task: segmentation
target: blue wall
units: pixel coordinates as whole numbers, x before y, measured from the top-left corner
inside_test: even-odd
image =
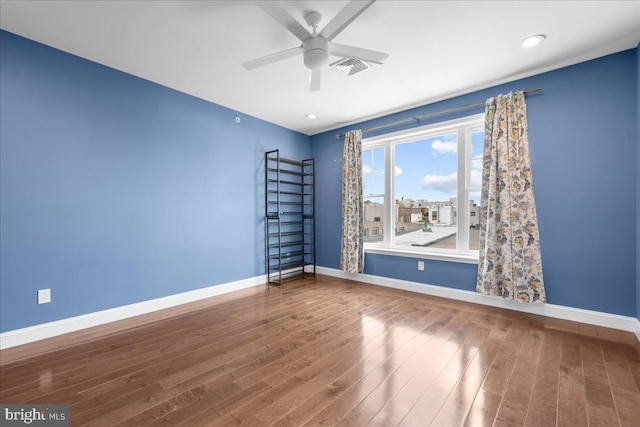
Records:
[[[264,274],[264,178],[263,159],[265,150],[280,148],[287,157],[304,158],[310,155],[309,137],[45,46],[3,31],[0,35],[1,150],[0,209],[0,331],[6,331]],[[51,288],[51,304],[37,305],[37,289]]]
[[[20,328],[263,274],[263,153],[279,147],[285,156],[296,158],[316,157],[318,188],[318,265],[339,268],[340,193],[342,142],[334,137],[348,128],[309,137],[1,31],[0,42],[0,333]],[[366,127],[480,100],[507,91],[543,86],[543,91],[527,97],[532,160],[548,299],[550,303],[640,317],[640,228],[640,175],[640,85],[638,48],[606,57],[349,127]],[[473,291],[476,265],[426,260],[425,272],[418,272],[415,259],[367,254],[365,273]],[[52,288],[52,304],[36,305],[36,290]],[[481,112],[477,107],[457,114],[440,115],[438,121]]]
[[[636,106],[637,112],[636,130],[637,132],[636,159],[636,237],[636,316],[640,321],[640,42],[636,48],[637,68],[636,66],[637,84],[636,88],[637,98]]]
[[[311,153],[316,159],[319,187],[316,201],[321,209],[317,222],[318,229],[322,231],[317,241],[318,265],[339,269],[341,170],[342,142],[334,136],[351,128],[363,128],[482,100],[500,93],[543,86],[543,91],[527,95],[530,146],[548,303],[631,316],[636,316],[636,221],[636,169],[640,166],[636,156],[638,111],[637,102],[637,48],[627,51],[374,120],[313,136],[311,140]],[[364,273],[474,291],[477,265],[425,260],[425,272],[417,272],[417,259],[367,254]],[[438,116],[437,121],[483,112],[483,106],[459,112]],[[430,123],[435,120],[423,120],[419,125]],[[397,126],[381,132],[400,130]]]

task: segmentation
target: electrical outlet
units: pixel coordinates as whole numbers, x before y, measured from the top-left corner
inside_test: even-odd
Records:
[[[418,270],[420,271],[424,271],[424,262],[422,261],[418,261]]]
[[[38,290],[38,304],[43,304],[52,302],[51,301],[51,290],[49,289],[40,289],[42,290]]]

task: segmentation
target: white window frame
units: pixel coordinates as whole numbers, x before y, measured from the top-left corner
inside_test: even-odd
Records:
[[[477,250],[469,250],[469,197],[471,192],[479,192],[480,189],[470,188],[471,180],[471,134],[472,130],[484,127],[484,113],[456,119],[363,139],[362,146],[363,151],[383,147],[384,151],[385,183],[384,188],[384,198],[383,243],[364,243],[365,253],[373,253],[398,256],[470,263],[477,263],[479,254]],[[395,245],[395,238],[395,185],[395,145],[402,143],[415,141],[452,132],[457,129],[458,133],[457,150],[457,171],[458,175],[457,186],[457,242],[455,250],[435,248],[417,248]]]

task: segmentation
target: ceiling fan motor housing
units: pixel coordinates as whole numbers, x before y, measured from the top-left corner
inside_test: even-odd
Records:
[[[327,64],[329,59],[328,46],[328,40],[320,36],[313,36],[303,40],[303,51],[304,63],[307,68],[314,70],[320,69]]]

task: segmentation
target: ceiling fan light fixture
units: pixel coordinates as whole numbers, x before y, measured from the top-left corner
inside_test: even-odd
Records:
[[[310,37],[304,40],[303,45],[303,51],[304,63],[306,67],[312,70],[316,70],[325,66],[329,62],[328,41],[324,38],[320,36],[316,36],[314,37]]]
[[[325,66],[328,62],[328,54],[326,51],[316,50],[311,50],[313,51],[306,52],[304,56],[304,63],[306,67],[312,70],[316,70],[321,68]]]
[[[546,36],[543,34],[537,34],[539,35],[535,35],[525,38],[522,42],[522,47],[527,48],[529,48],[537,45],[546,39]]]

